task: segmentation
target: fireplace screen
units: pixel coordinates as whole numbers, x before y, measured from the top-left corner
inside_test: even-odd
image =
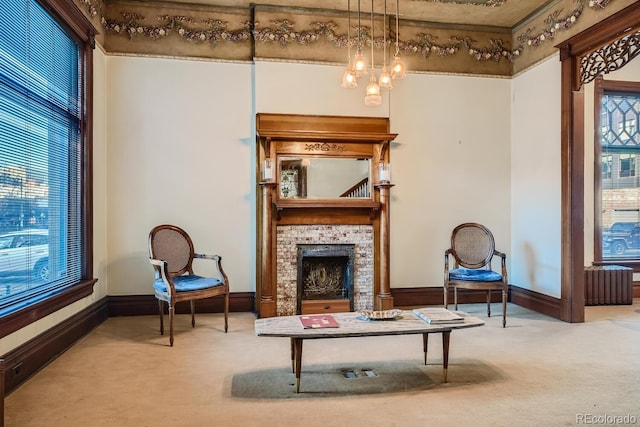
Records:
[[[306,245],[300,244],[298,248],[297,268],[298,272],[298,312],[300,312],[301,301],[306,300],[350,299],[350,308],[353,310],[353,277],[355,245],[349,244],[325,245]]]

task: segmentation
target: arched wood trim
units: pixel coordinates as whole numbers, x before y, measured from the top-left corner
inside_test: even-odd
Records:
[[[569,322],[584,322],[584,118],[584,100],[582,88],[587,79],[592,79],[621,67],[632,57],[637,55],[638,33],[640,26],[640,2],[636,2],[595,25],[559,44],[561,65],[561,141],[562,207],[561,300],[560,319]],[[604,52],[616,52],[610,46],[625,42],[629,49],[630,54],[621,62],[612,56],[603,60],[596,58]],[[631,43],[622,39],[631,38]]]

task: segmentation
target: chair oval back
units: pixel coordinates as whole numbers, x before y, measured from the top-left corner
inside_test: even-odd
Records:
[[[194,249],[192,241],[186,232],[179,227],[171,225],[160,225],[153,228],[149,236],[149,250],[151,258],[163,260],[167,262],[168,271],[171,276],[178,276],[188,272],[192,275],[192,263],[194,255]]]
[[[466,223],[458,225],[453,231],[451,238],[451,247],[453,250],[452,255],[456,258],[456,263],[466,268],[481,268],[487,265],[491,260],[494,253],[495,245],[494,238],[490,230],[480,224],[474,223]]]

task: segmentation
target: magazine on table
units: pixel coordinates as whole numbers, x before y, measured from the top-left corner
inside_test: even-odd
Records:
[[[318,315],[304,315],[300,316],[300,320],[302,324],[305,329],[316,328],[338,328],[339,325],[332,315],[320,314]]]
[[[464,317],[457,313],[449,310],[442,307],[426,307],[424,308],[419,308],[413,309],[413,314],[428,323],[433,324],[464,323]]]

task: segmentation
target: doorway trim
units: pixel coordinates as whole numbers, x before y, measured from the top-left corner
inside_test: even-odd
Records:
[[[561,211],[562,216],[561,281],[561,296],[560,319],[572,323],[584,322],[584,172],[584,97],[583,84],[593,79],[623,66],[627,62],[621,63],[618,68],[606,67],[592,68],[589,73],[585,72],[587,68],[598,63],[593,53],[606,49],[610,45],[638,32],[640,25],[640,2],[636,2],[556,46],[560,50],[561,72],[561,189],[562,200]]]

